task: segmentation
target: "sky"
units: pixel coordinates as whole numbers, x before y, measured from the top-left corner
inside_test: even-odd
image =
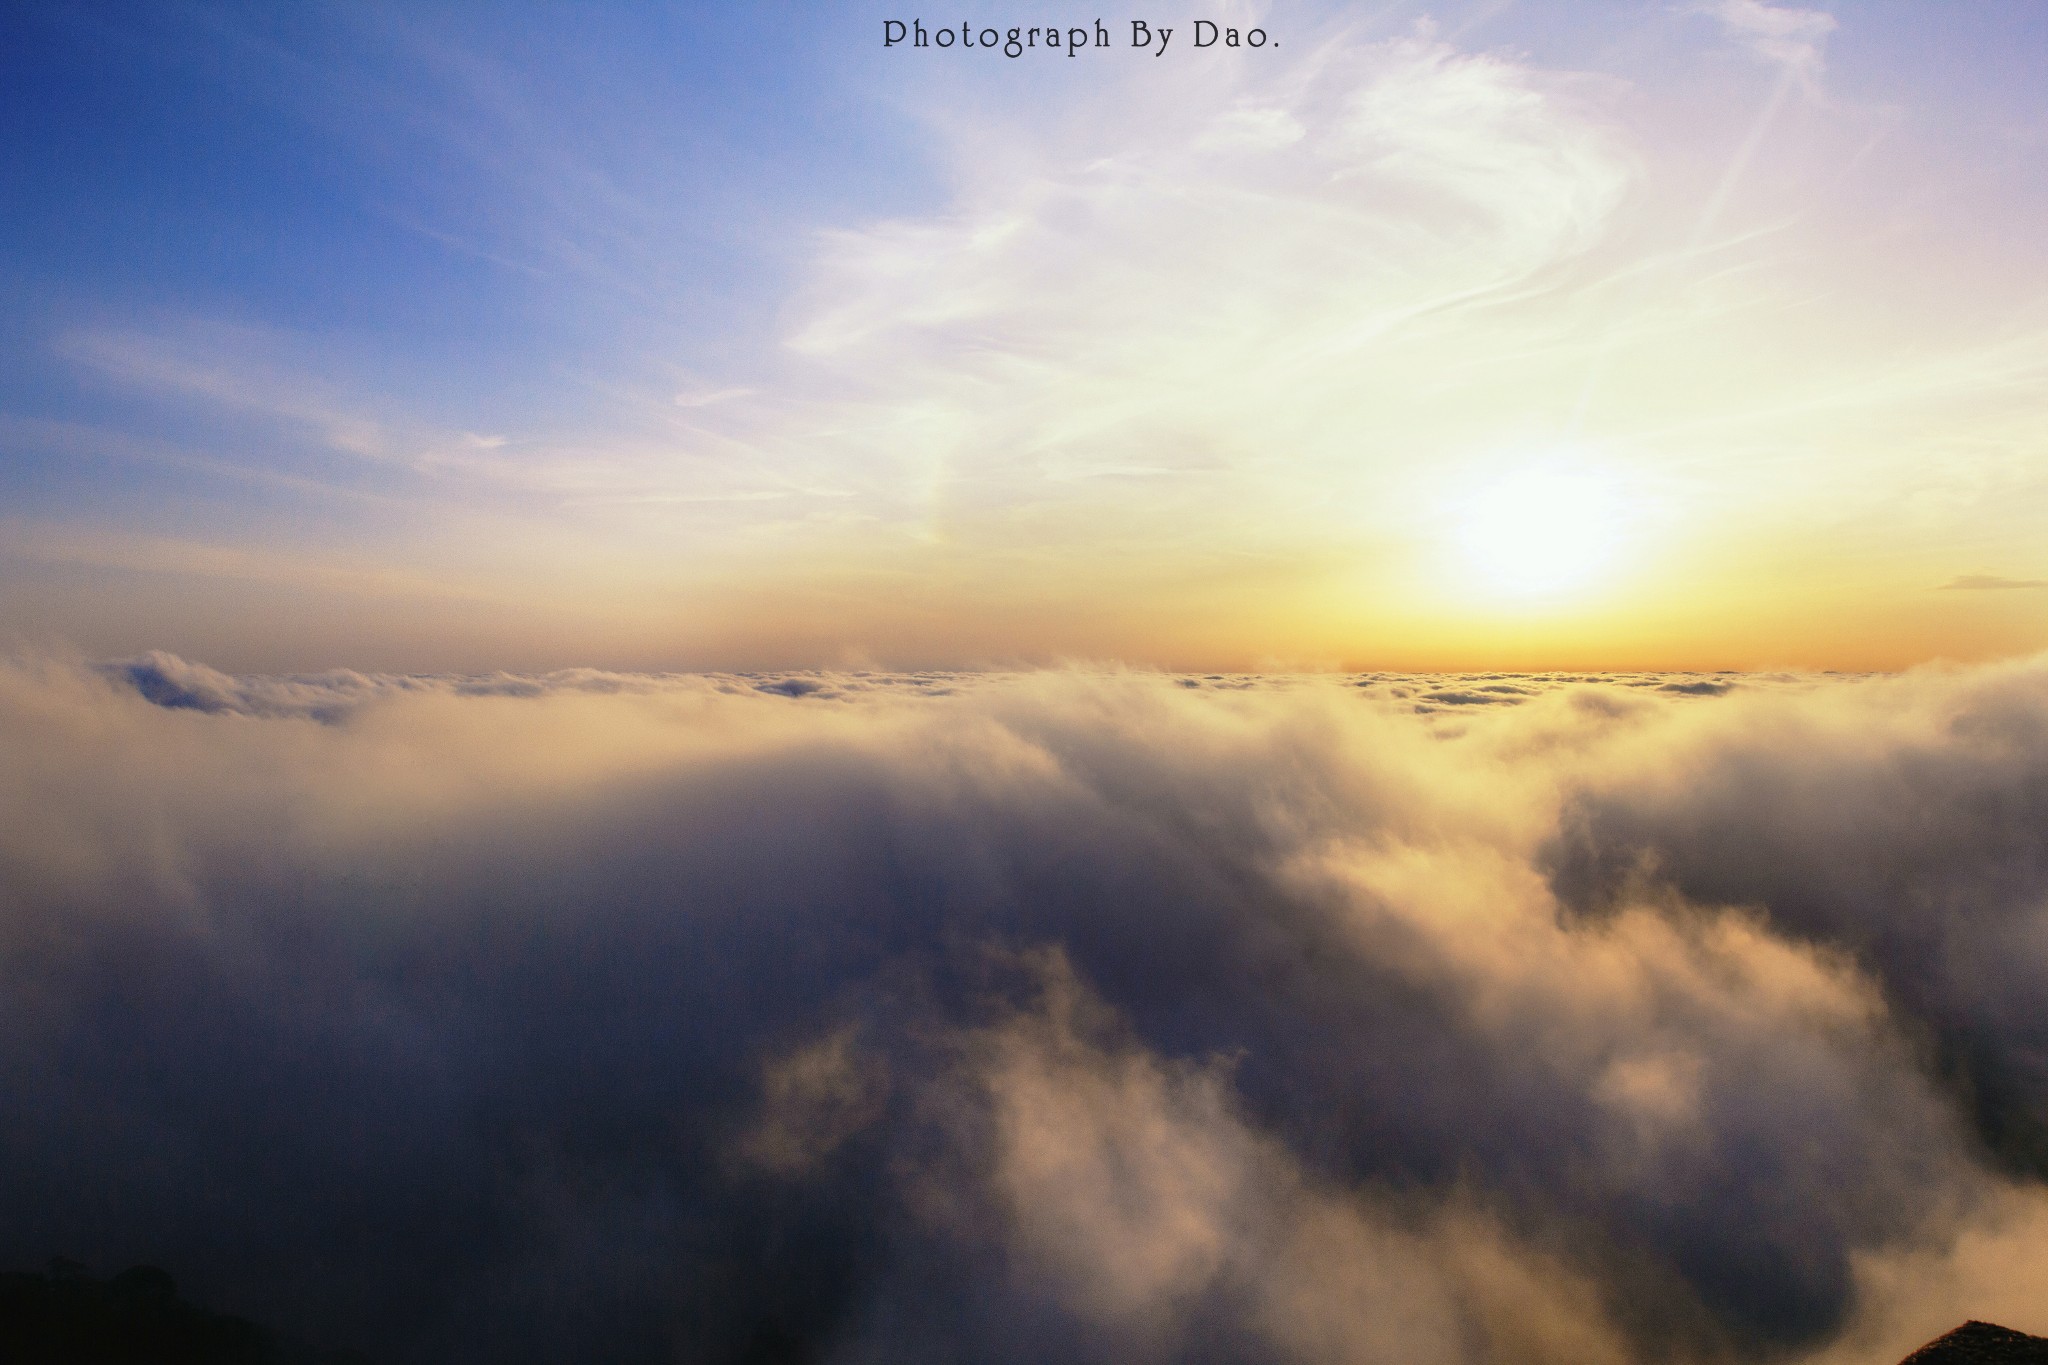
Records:
[[[1030,6],[338,4],[0,6],[0,1209],[0,1290],[154,1292],[382,1365],[701,1361],[716,1365],[1887,1365],[1967,1318],[2048,1335],[2048,484],[2039,416],[2048,374],[2048,5],[1714,0],[1216,5],[1098,14],[1107,44],[1046,50],[1046,27],[1093,36],[1098,13]],[[887,44],[909,20],[977,43]]]
[[[1067,54],[883,46],[888,6],[19,5],[0,18],[0,284],[0,639],[105,659],[161,648],[234,670],[925,668],[1101,660],[1180,669],[1893,668],[2024,654],[2048,644],[2047,478],[2038,415],[2048,368],[2048,91],[2037,77],[2048,17],[2032,2],[1292,4],[1181,12],[972,5],[924,20],[1006,28],[1101,21],[1113,45]],[[1201,17],[1266,44],[1193,46]],[[1175,32],[1163,53],[1130,46],[1131,20]]]

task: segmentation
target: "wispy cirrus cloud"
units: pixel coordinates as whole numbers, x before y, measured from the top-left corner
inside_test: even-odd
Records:
[[[959,523],[1002,539],[1051,534],[1084,508],[1116,507],[1129,542],[1246,535],[1224,515],[1244,499],[1279,507],[1315,478],[1357,469],[1349,426],[1387,425],[1440,363],[1470,359],[1455,319],[1513,304],[1540,274],[1569,263],[1601,240],[1636,171],[1625,140],[1581,82],[1419,35],[1384,42],[1332,37],[1291,59],[1172,77],[1175,99],[1156,103],[1128,78],[1114,79],[1100,100],[1137,117],[1051,128],[1017,124],[972,128],[950,111],[952,202],[941,212],[823,233],[789,303],[784,353],[754,374],[699,377],[667,396],[621,388],[608,424],[480,437],[407,420],[344,383],[278,357],[275,339],[204,326],[159,332],[87,330],[63,338],[62,354],[113,378],[299,426],[336,449],[448,477],[623,505],[728,503],[736,524],[816,518],[822,496],[833,521],[918,533]],[[1177,485],[1160,500],[1130,497],[1130,480]]]
[[[1962,591],[2005,590],[2028,589],[2048,587],[2048,580],[2019,578],[1985,574],[1968,574],[1958,576],[1938,586],[1940,590]]]
[[[1464,522],[1475,492],[1552,463],[1599,474],[1627,542],[1583,602],[1623,638],[1679,618],[1734,620],[1754,557],[1736,541],[1974,538],[1971,552],[2018,559],[2029,531],[2016,512],[2042,487],[2028,426],[2048,331],[2001,286],[1974,279],[1916,304],[1892,287],[1917,209],[1875,234],[1857,196],[1901,175],[1869,110],[1788,96],[1817,75],[1835,20],[1818,9],[1730,0],[1631,18],[1701,79],[1729,82],[1731,40],[1788,72],[1761,117],[1740,68],[1703,116],[1670,96],[1665,71],[1468,45],[1522,12],[1488,10],[1454,42],[1435,30],[1291,17],[1280,48],[1134,64],[1106,60],[1049,99],[1039,70],[1004,65],[987,99],[961,100],[957,67],[897,64],[862,97],[903,117],[894,134],[931,174],[902,205],[760,225],[778,263],[732,343],[678,322],[696,300],[643,230],[667,201],[650,185],[612,183],[631,136],[536,102],[522,71],[420,28],[394,89],[320,94],[439,145],[490,182],[546,181],[528,226],[589,261],[610,314],[537,365],[434,385],[306,330],[150,322],[72,328],[59,352],[99,377],[179,405],[174,417],[316,486],[328,478],[304,448],[378,469],[379,490],[474,502],[507,523],[493,543],[507,581],[584,581],[652,620],[690,597],[689,619],[732,646],[675,659],[733,661],[776,619],[809,618],[773,658],[898,650],[923,660],[1006,657],[961,626],[1009,613],[1028,627],[1030,657],[1126,651],[1157,659],[1362,658],[1338,641],[1427,641],[1379,662],[1445,662],[1443,635],[1484,629],[1496,603],[1466,589]],[[1731,624],[1689,656],[1608,656],[1687,664],[1773,657]],[[386,541],[416,571],[442,549],[423,517]],[[235,488],[208,490],[229,506],[253,496],[216,451],[203,453]],[[1119,621],[1080,629],[1077,607],[1127,603]],[[1783,610],[1813,615],[1818,597],[1789,594]]]
[[[1769,3],[1765,0],[1715,0],[1705,10],[1720,20],[1727,32],[1768,62],[1778,65],[1790,76],[1812,89],[1817,87],[1825,65],[1825,43],[1838,27],[1836,18],[1828,11]]]
[[[97,329],[72,331],[55,339],[55,352],[106,377],[141,388],[182,395],[237,412],[255,414],[304,426],[332,449],[364,458],[393,460],[410,454],[386,422],[368,415],[362,403],[350,403],[331,385],[277,358],[277,339],[260,329],[199,324],[171,332]]]
[[[947,214],[831,234],[797,306],[791,348],[853,393],[875,424],[855,438],[934,499],[1051,498],[1077,478],[1142,467],[1270,496],[1271,447],[1285,443],[1289,476],[1314,478],[1368,407],[1400,407],[1402,381],[1360,384],[1361,372],[1410,374],[1436,359],[1429,322],[1508,303],[1541,272],[1570,261],[1599,241],[1633,176],[1625,141],[1570,86],[1507,60],[1461,53],[1432,38],[1377,43],[1334,40],[1274,73],[1243,65],[1175,84],[1172,104],[1147,108],[1117,136],[1078,133],[986,151],[1010,130],[988,129],[959,143],[955,202]]]
[[[314,589],[375,601],[394,598],[476,602],[508,600],[498,587],[394,567],[374,555],[314,551],[302,546],[289,552],[239,540],[201,540],[81,525],[0,517],[0,558],[41,565],[116,569],[139,573]]]

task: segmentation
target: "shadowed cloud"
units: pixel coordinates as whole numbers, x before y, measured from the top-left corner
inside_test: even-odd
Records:
[[[2038,663],[1868,679],[1671,676],[1200,677],[1123,673],[241,677],[160,654],[98,668],[27,657],[0,668],[0,1094],[0,1258],[165,1265],[198,1301],[387,1361],[633,1360],[1413,1362],[1889,1361],[1969,1315],[2040,1327],[2009,1306],[2048,1293],[2044,934],[2048,936],[2048,668]]]

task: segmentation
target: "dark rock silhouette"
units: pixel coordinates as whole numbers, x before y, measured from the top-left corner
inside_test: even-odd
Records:
[[[243,1319],[204,1310],[181,1299],[172,1276],[155,1266],[135,1266],[105,1281],[94,1279],[85,1265],[57,1257],[44,1273],[0,1273],[0,1360],[10,1365],[368,1365],[355,1353],[316,1351]]]
[[[1993,1324],[1971,1320],[1907,1356],[1901,1365],[2048,1365],[2048,1338],[2037,1337]]]

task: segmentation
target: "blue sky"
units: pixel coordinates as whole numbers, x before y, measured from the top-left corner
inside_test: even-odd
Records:
[[[380,387],[444,412],[548,406],[579,362],[607,373],[632,346],[715,354],[764,332],[761,310],[804,227],[875,214],[917,196],[919,171],[887,117],[849,117],[850,93],[830,87],[814,46],[819,24],[854,42],[841,21],[771,22],[743,7],[522,12],[505,7],[193,7],[137,7],[112,16],[85,7],[17,17],[8,47],[7,119],[27,134],[6,145],[6,191],[5,268],[20,297],[9,401],[72,414],[100,410],[64,391],[71,367],[51,359],[51,336],[82,326],[191,318],[306,337]]]
[[[882,51],[883,6],[17,6],[5,20],[0,238],[0,496],[0,631],[106,654],[165,644],[245,666],[961,662],[1082,655],[1189,664],[1362,662],[1881,662],[2042,644],[2033,589],[1955,596],[1924,595],[1949,580],[2027,584],[2048,574],[2024,549],[2048,500],[2026,428],[2039,393],[2048,127],[2032,55],[2048,49],[2039,5],[1840,4],[1830,10],[1723,0],[1711,4],[1219,5],[1215,17],[1271,30],[1266,53],[1141,56],[1122,47],[1133,11],[1101,15],[1120,47],[1077,59]],[[1613,509],[1602,579],[1572,597],[1452,592],[1445,555],[1501,486]],[[958,15],[1003,25],[1075,19],[1060,7],[977,5]],[[1385,143],[1315,141],[1337,119],[1365,117]],[[1811,584],[1794,606],[1751,613],[1762,583]],[[1849,609],[1848,623],[1811,659],[1792,644]],[[1746,433],[1719,446],[1669,436],[1735,423]],[[1153,15],[1188,39],[1197,11]],[[1534,532],[1525,558],[1557,567]]]

